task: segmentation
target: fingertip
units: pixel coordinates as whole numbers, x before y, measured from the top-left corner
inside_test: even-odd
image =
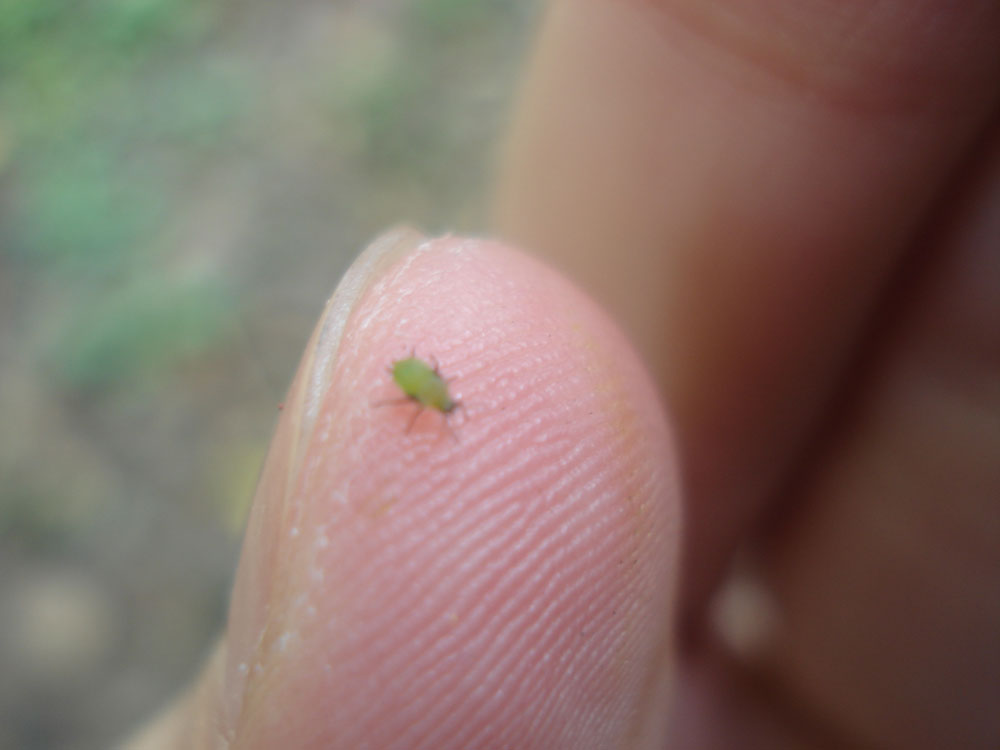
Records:
[[[266,613],[230,660],[244,677],[231,727],[239,746],[394,747],[601,747],[637,741],[650,723],[641,716],[649,694],[663,686],[676,565],[679,513],[676,466],[671,438],[649,378],[625,339],[589,300],[546,266],[497,243],[450,237],[418,243],[369,282],[350,310],[299,465],[284,491],[260,498],[255,513],[269,521],[247,544],[266,548],[267,576],[241,576],[236,589],[263,585]],[[409,431],[407,407],[373,410],[369,402],[399,394],[384,366],[415,348],[418,356],[435,357],[464,416],[450,425],[451,415],[426,408]]]

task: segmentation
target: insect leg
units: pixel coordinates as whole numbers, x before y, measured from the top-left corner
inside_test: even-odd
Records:
[[[448,432],[451,436],[453,440],[457,443],[459,442],[457,435],[451,426],[447,419],[447,415],[443,415],[444,425]]]
[[[407,396],[380,400],[370,404],[371,407],[375,408],[393,405],[399,405],[411,402],[411,398]]]
[[[412,418],[410,420],[406,429],[406,433],[409,433],[423,410],[424,407],[421,404],[414,413]]]

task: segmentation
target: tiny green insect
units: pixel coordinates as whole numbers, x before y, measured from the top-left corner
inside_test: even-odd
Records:
[[[447,423],[447,418],[457,409],[462,408],[462,404],[453,398],[448,389],[448,381],[440,375],[436,359],[432,366],[412,354],[408,357],[394,361],[388,370],[396,384],[404,394],[402,398],[386,400],[375,404],[379,406],[412,402],[418,407],[406,428],[408,433],[424,409],[429,408],[439,411],[445,418],[445,423],[453,438],[458,439]]]

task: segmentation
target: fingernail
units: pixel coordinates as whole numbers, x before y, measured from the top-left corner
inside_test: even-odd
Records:
[[[296,476],[301,456],[301,446],[307,445],[315,424],[319,409],[328,388],[333,367],[345,326],[356,303],[371,284],[383,271],[426,239],[421,233],[409,227],[404,226],[388,230],[371,243],[351,265],[326,303],[313,337],[307,349],[303,363],[301,385],[293,409],[293,420],[298,423],[297,435],[290,464],[292,477]]]
[[[287,406],[277,426],[258,484],[245,537],[230,610],[222,714],[223,733],[231,739],[237,729],[245,696],[260,668],[260,651],[270,622],[282,616],[275,605],[271,581],[282,560],[282,540],[290,535],[285,523],[288,498],[316,424],[317,416],[328,389],[343,334],[355,305],[369,287],[395,262],[418,247],[426,238],[408,226],[389,230],[371,243],[352,264],[327,302],[306,348],[298,371],[289,390]]]

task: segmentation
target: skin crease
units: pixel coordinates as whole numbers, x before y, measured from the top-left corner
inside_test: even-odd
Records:
[[[650,541],[632,585],[665,604],[642,609],[647,628],[629,631],[655,666],[630,693],[635,719],[611,746],[689,749],[996,748],[1000,743],[997,585],[1000,575],[998,388],[1000,166],[998,125],[1000,8],[995,2],[911,2],[554,0],[545,16],[507,145],[496,194],[496,232],[570,274],[622,324],[650,367],[677,432],[685,501],[681,595],[671,611],[678,509],[664,493],[661,550]],[[193,690],[131,744],[130,748],[221,747],[242,726],[237,748],[276,737],[286,717],[298,731],[281,745],[306,748],[333,732],[319,670],[331,654],[350,657],[332,666],[352,675],[367,657],[378,682],[393,683],[371,651],[345,647],[346,629],[319,633],[284,615],[268,632],[266,622],[316,585],[287,477],[306,464],[318,409],[290,408],[280,421],[250,523],[227,638]],[[420,581],[432,595],[450,590],[426,549],[425,574],[389,564],[369,520],[322,569],[342,624],[378,615],[378,606],[333,587],[345,569],[356,594],[366,581]],[[736,549],[749,550],[745,584],[773,614],[747,643],[704,624],[705,607],[736,580],[724,575]],[[549,741],[564,720],[568,739],[595,709],[605,732],[619,731],[626,708],[607,699],[608,675],[576,697],[590,708],[575,716],[559,683],[534,727]],[[362,409],[378,368],[408,352],[411,341],[370,361],[356,352],[336,382],[365,384],[341,409]],[[467,466],[478,432],[471,413],[456,446],[445,436],[425,458]],[[483,726],[481,705],[470,697],[466,724],[444,722],[456,743]],[[407,415],[385,408],[373,427],[387,444],[404,429]],[[374,718],[365,705],[336,714],[345,738]],[[446,372],[452,374],[451,346],[437,327],[425,332]],[[611,343],[615,356],[597,358],[598,368],[638,368],[626,347]],[[623,391],[658,413],[651,388],[637,375]],[[674,611],[684,616],[680,661],[668,658]],[[404,633],[417,634],[414,616],[402,611],[395,657],[407,654]],[[416,440],[442,434],[432,412],[414,426]],[[248,691],[253,659],[263,643],[268,666]],[[310,403],[302,372],[287,402]],[[420,731],[392,711],[385,731]],[[303,361],[303,373],[313,372],[321,326]],[[665,483],[674,477],[670,443],[663,443]],[[410,710],[398,684],[386,704]],[[598,676],[606,663],[596,650],[584,650]],[[458,355],[455,374],[465,376],[471,362]],[[473,404],[460,377],[454,395]]]

